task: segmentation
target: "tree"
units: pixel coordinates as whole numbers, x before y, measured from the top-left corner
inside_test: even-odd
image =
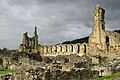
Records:
[[[4,47],[2,50],[2,52],[8,52],[10,50]]]

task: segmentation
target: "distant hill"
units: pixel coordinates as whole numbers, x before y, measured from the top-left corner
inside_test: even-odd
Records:
[[[61,44],[72,44],[81,43],[85,43],[83,42],[88,43],[89,36],[82,38],[73,40],[71,41],[66,41]]]
[[[114,32],[120,33],[120,29],[118,30],[114,30]]]
[[[82,38],[69,41],[66,41],[61,44],[72,44],[81,43],[85,43],[83,42],[88,43],[89,36]],[[120,33],[120,29],[118,30],[114,30],[114,32]]]

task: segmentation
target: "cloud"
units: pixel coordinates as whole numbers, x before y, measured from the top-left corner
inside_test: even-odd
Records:
[[[41,44],[55,44],[60,43],[67,40],[71,40],[79,38],[86,36],[88,36],[91,32],[93,25],[93,14],[96,3],[99,3],[105,8],[106,12],[105,20],[106,22],[106,28],[109,29],[113,30],[114,29],[119,29],[120,21],[119,13],[120,14],[119,6],[120,8],[119,3],[120,1],[116,0],[117,1],[109,0],[64,0],[18,0],[1,0],[0,7],[0,47],[7,47],[11,49],[17,49],[22,40],[22,34],[27,31],[28,33],[29,31],[29,36],[31,37],[34,31],[34,28],[35,24],[38,28],[39,42]]]

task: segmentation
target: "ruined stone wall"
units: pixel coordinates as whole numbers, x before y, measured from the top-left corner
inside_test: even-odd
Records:
[[[50,56],[64,55],[75,54],[80,55],[80,56],[84,54],[84,53],[88,53],[88,44],[84,43],[82,44],[63,44],[57,45],[43,46],[39,46],[38,51],[41,55]]]
[[[97,4],[94,12],[94,23],[92,32],[89,38],[89,52],[95,54],[93,53],[100,54],[106,53],[110,55],[110,54],[113,55],[120,54],[120,34],[116,32],[110,31],[105,30],[105,24],[104,17],[105,11],[101,6]]]
[[[116,55],[120,54],[120,33],[110,31],[106,31],[108,39],[107,45],[108,45],[107,49],[108,47],[108,52],[112,54],[115,55]],[[114,53],[115,54],[113,54],[113,53]]]
[[[22,42],[19,46],[19,50],[20,52],[24,52],[31,53],[32,52],[33,53],[37,53],[38,39],[37,31],[37,27],[35,27],[35,31],[33,37],[29,38],[31,37],[28,37],[27,32],[23,34],[23,38]]]
[[[106,51],[106,42],[105,44],[106,40],[105,41],[106,37],[105,28],[105,24],[104,17],[105,11],[101,6],[97,4],[95,8],[94,15],[94,20],[93,29],[91,34],[89,38],[89,49],[92,54],[94,52],[94,48],[98,47],[96,48]]]

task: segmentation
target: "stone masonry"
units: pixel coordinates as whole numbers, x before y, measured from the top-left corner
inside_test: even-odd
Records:
[[[111,55],[109,54],[115,55],[120,54],[120,34],[116,32],[110,31],[105,30],[105,23],[104,18],[105,10],[97,4],[95,8],[94,15],[94,23],[92,32],[89,37],[89,53],[94,54],[94,53],[96,54]]]

